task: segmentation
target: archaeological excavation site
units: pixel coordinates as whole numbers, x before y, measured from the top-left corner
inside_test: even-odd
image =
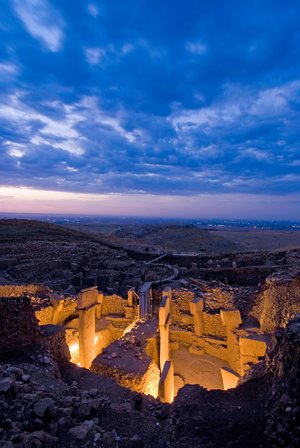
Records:
[[[300,328],[300,249],[277,251],[235,252],[218,255],[159,254],[117,248],[77,231],[42,224],[3,222],[0,243],[0,447],[74,447],[116,447],[120,448],[183,447],[215,448],[220,447],[295,447],[300,445],[299,361]],[[13,231],[7,232],[8,224]]]

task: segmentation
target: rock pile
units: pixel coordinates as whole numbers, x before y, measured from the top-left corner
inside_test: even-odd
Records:
[[[107,384],[105,378],[101,388],[95,387],[88,389],[82,389],[77,381],[71,381],[69,385],[62,381],[57,366],[50,353],[41,348],[22,353],[22,360],[15,360],[14,364],[5,362],[0,364],[0,447],[7,448],[74,447],[109,447],[130,448],[164,446],[164,437],[162,433],[162,422],[169,416],[160,403],[154,400],[140,397],[115,385],[115,398],[108,397],[103,390]],[[97,376],[96,381],[101,384],[101,377]]]
[[[300,386],[300,378],[299,374],[300,366],[300,313],[288,323],[287,331],[281,330],[277,331],[273,342],[273,346],[268,355],[266,361],[267,367],[272,376],[271,394],[267,404],[267,415],[266,434],[273,447],[295,447],[300,445],[300,402],[299,398]]]

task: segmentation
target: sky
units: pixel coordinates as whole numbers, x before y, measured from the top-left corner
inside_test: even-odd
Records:
[[[300,219],[300,4],[298,0],[112,0],[108,1],[56,0],[6,0],[0,4],[0,212],[13,212],[111,214],[115,215],[273,219]]]

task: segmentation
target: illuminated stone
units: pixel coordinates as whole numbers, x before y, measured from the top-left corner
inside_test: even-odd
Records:
[[[174,370],[173,365],[171,361],[166,361],[162,372],[159,384],[159,396],[162,401],[168,403],[172,403],[174,399]]]
[[[236,387],[240,377],[237,373],[230,369],[223,367],[221,368],[220,368],[223,384],[224,391],[225,390],[231,389]]]
[[[191,314],[193,315],[194,319],[194,331],[197,336],[201,336],[203,334],[204,328],[203,311],[204,303],[202,298],[196,298],[190,302],[190,306]]]
[[[80,364],[82,367],[89,368],[92,362],[95,357],[95,321],[96,315],[95,311],[98,300],[98,291],[97,287],[83,289],[79,294],[77,304],[79,311],[79,354]]]

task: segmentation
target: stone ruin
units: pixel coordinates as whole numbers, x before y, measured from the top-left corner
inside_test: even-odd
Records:
[[[126,298],[115,295],[109,296],[98,291],[97,286],[81,290],[77,297],[62,297],[39,285],[19,286],[0,286],[0,307],[8,309],[12,306],[24,307],[25,314],[35,314],[41,328],[48,325],[63,326],[71,356],[71,361],[96,373],[113,377],[121,385],[141,393],[159,397],[162,402],[171,403],[178,392],[179,388],[188,383],[199,384],[211,389],[219,388],[225,390],[235,387],[250,367],[260,361],[265,355],[267,347],[267,339],[259,328],[250,328],[243,325],[240,311],[234,308],[213,310],[206,309],[205,295],[200,296],[180,289],[172,291],[171,287],[164,287],[158,308],[154,309],[151,282],[145,282],[138,291],[130,289]],[[211,376],[218,375],[218,381],[213,381],[208,375],[203,383],[200,376],[207,363],[214,367]],[[1,339],[9,341],[12,336],[9,330],[9,324],[2,323],[0,331],[6,331]],[[29,333],[20,321],[20,336],[14,336],[26,339]],[[190,380],[185,363],[192,363],[194,371]],[[11,314],[3,312],[2,317]],[[25,322],[31,322],[33,316]]]
[[[105,393],[92,389],[76,398],[77,386],[71,383],[65,399],[56,398],[50,392],[45,396],[44,389],[36,389],[36,395],[27,392],[37,387],[35,377],[28,383],[28,375],[18,368],[0,364],[0,409],[3,395],[15,401],[21,392],[21,402],[32,400],[31,412],[36,413],[36,425],[44,425],[42,431],[27,431],[22,436],[28,446],[40,446],[36,440],[47,440],[45,446],[56,446],[54,432],[57,424],[60,446],[72,446],[73,441],[84,447],[85,437],[102,437],[97,425],[93,420],[96,411],[100,422],[107,411],[107,430],[103,436],[103,446],[114,446],[117,437],[109,425],[112,418],[116,428],[124,433],[130,428],[141,425],[141,431],[147,431],[147,438],[153,437],[147,446],[156,446],[153,441],[163,429],[170,432],[163,437],[168,440],[168,447],[196,446],[200,436],[204,446],[229,446],[234,437],[241,446],[254,446],[257,440],[263,440],[266,446],[290,447],[297,446],[298,440],[296,424],[299,356],[299,316],[290,321],[292,313],[299,309],[299,276],[272,274],[266,281],[247,314],[234,306],[234,297],[229,297],[215,286],[209,291],[167,286],[156,291],[148,281],[137,290],[130,288],[126,297],[104,294],[94,287],[84,289],[76,296],[61,296],[40,285],[18,285],[0,286],[0,353],[2,357],[43,344],[44,349],[33,349],[38,353],[30,368],[43,370],[45,385],[51,380],[60,394],[59,372],[56,365],[74,366],[84,376],[89,374],[99,378],[97,385],[119,394],[121,402],[108,405]],[[46,404],[51,407],[56,399],[57,409],[51,418],[57,423],[48,425],[49,411],[39,409]],[[144,446],[136,435],[132,435],[122,446]],[[4,432],[6,439],[19,440],[20,436],[9,429]],[[278,343],[270,336],[279,323],[288,329],[274,332]],[[260,407],[268,414],[253,416],[251,405],[257,413]],[[263,420],[266,433],[260,434],[261,428],[255,426]],[[240,418],[248,429],[240,433]],[[221,422],[215,429],[215,435],[210,435],[215,421]],[[250,434],[255,434],[252,445],[247,443]],[[155,425],[167,417],[161,428]],[[144,401],[144,408],[140,410],[140,400]],[[37,371],[37,378],[41,381],[41,372]],[[233,435],[231,427],[239,428]],[[215,436],[216,444],[209,445]],[[9,425],[7,418],[2,425]],[[105,406],[111,410],[104,411]]]

